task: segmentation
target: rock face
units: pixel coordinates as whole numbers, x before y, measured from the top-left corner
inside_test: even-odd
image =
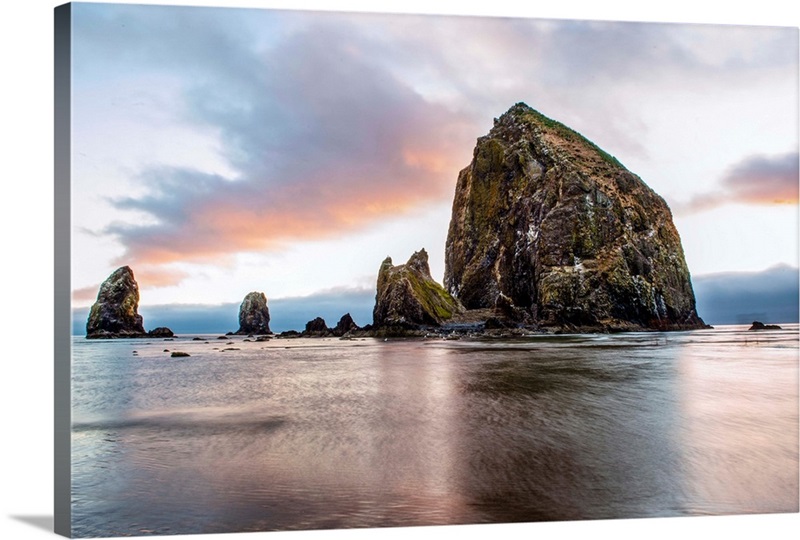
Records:
[[[127,265],[114,271],[100,286],[96,301],[91,308],[86,326],[87,338],[115,338],[142,337],[146,336],[141,315],[138,314],[139,288],[132,271]]]
[[[427,252],[423,249],[414,253],[405,265],[394,266],[390,257],[385,258],[380,268],[377,283],[376,304],[373,311],[373,326],[378,327],[394,326],[409,327],[422,325],[438,326],[464,310],[461,304],[431,278]]]
[[[519,102],[497,120],[488,135],[478,139],[471,164],[459,173],[446,245],[444,286],[469,309],[492,308],[520,321],[541,326],[611,330],[658,329],[686,329],[706,327],[696,313],[695,299],[679,236],[667,204],[638,177],[622,166],[617,160],[574,131]]]
[[[269,327],[270,315],[265,294],[261,292],[250,292],[246,296],[240,306],[239,315],[239,329],[235,334],[237,335],[262,334],[272,334]]]

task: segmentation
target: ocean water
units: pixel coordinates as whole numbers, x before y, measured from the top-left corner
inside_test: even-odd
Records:
[[[692,332],[541,336],[510,340],[402,340],[274,339],[265,343],[207,335],[203,339],[90,341],[75,336],[73,343],[72,507],[74,536],[103,536],[619,518],[798,511],[798,325],[786,325],[784,330],[754,333],[736,325]],[[189,357],[173,358],[164,350],[189,352]]]

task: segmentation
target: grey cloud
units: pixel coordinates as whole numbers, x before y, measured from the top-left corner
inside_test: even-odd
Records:
[[[798,282],[800,275],[797,268],[782,265],[760,272],[736,272],[695,276],[692,281],[697,301],[697,312],[708,324],[747,324],[755,320],[767,323],[783,323],[798,322],[798,307],[800,303]]]
[[[325,291],[305,297],[301,297],[277,299],[270,301],[271,313],[275,313],[274,317],[275,331],[281,331],[293,329],[298,330],[304,329],[305,323],[318,316],[323,318],[329,327],[334,327],[342,315],[349,312],[356,323],[362,327],[368,324],[372,324],[372,312],[375,302],[375,289],[343,289],[341,290]]]
[[[770,202],[798,202],[798,161],[799,157],[797,151],[778,156],[753,156],[734,166],[722,181],[723,185],[733,191],[737,199]]]
[[[248,72],[240,67],[254,61],[256,53],[250,45],[254,40],[252,29],[247,23],[249,10],[226,10],[223,15],[220,9],[199,7],[94,4],[79,4],[74,7],[74,66],[80,76],[91,77],[92,73],[109,74],[123,74],[137,71],[142,68],[196,76],[200,80],[212,80],[218,77],[206,78],[212,73],[230,81],[238,81]],[[228,51],[236,51],[236,56],[227,55]],[[251,72],[251,77],[259,72]]]
[[[763,205],[782,204],[797,204],[800,178],[798,163],[799,156],[797,152],[790,152],[785,154],[774,156],[751,156],[731,166],[719,182],[720,186],[717,190],[697,195],[685,203],[675,203],[672,208],[678,213],[689,213],[705,211],[730,203],[737,203]]]
[[[624,79],[675,84],[719,82],[720,75],[729,80],[738,80],[742,85],[741,77],[747,74],[754,75],[774,66],[796,65],[796,59],[791,52],[797,41],[796,33],[787,28],[733,27],[722,25],[691,25],[660,23],[645,24],[630,22],[563,22],[555,26],[548,51],[554,58],[553,66],[569,74],[570,80],[602,79],[619,83]]]

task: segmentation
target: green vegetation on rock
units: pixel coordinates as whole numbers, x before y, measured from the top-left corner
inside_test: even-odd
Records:
[[[439,284],[434,281],[430,274],[427,252],[423,249],[414,253],[406,264],[394,266],[391,259],[387,257],[381,265],[377,282],[376,304],[373,313],[373,326],[378,327],[395,327],[410,328],[421,325],[438,326],[455,315],[463,311],[463,307]]]

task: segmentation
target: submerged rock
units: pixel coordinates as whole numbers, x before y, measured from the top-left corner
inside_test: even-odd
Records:
[[[611,156],[574,131],[519,102],[497,120],[488,135],[478,139],[471,164],[459,173],[446,245],[444,285],[468,309],[494,308],[505,317],[537,326],[589,330],[682,329],[701,328],[706,326],[697,314],[694,295],[679,236],[665,201]]]
[[[138,314],[139,289],[132,270],[127,265],[114,271],[100,286],[96,301],[91,307],[86,326],[86,337],[94,339],[99,338],[121,338],[146,337],[142,316]]]
[[[384,260],[379,271],[377,285],[376,304],[373,311],[373,327],[392,326],[410,328],[422,325],[438,326],[464,310],[462,305],[441,286],[431,278],[427,252],[423,249],[412,255],[405,265],[393,266],[390,256]]]
[[[235,335],[243,335],[272,334],[269,327],[270,317],[266,295],[262,292],[249,292],[241,303],[239,313],[239,330],[233,333]]]

